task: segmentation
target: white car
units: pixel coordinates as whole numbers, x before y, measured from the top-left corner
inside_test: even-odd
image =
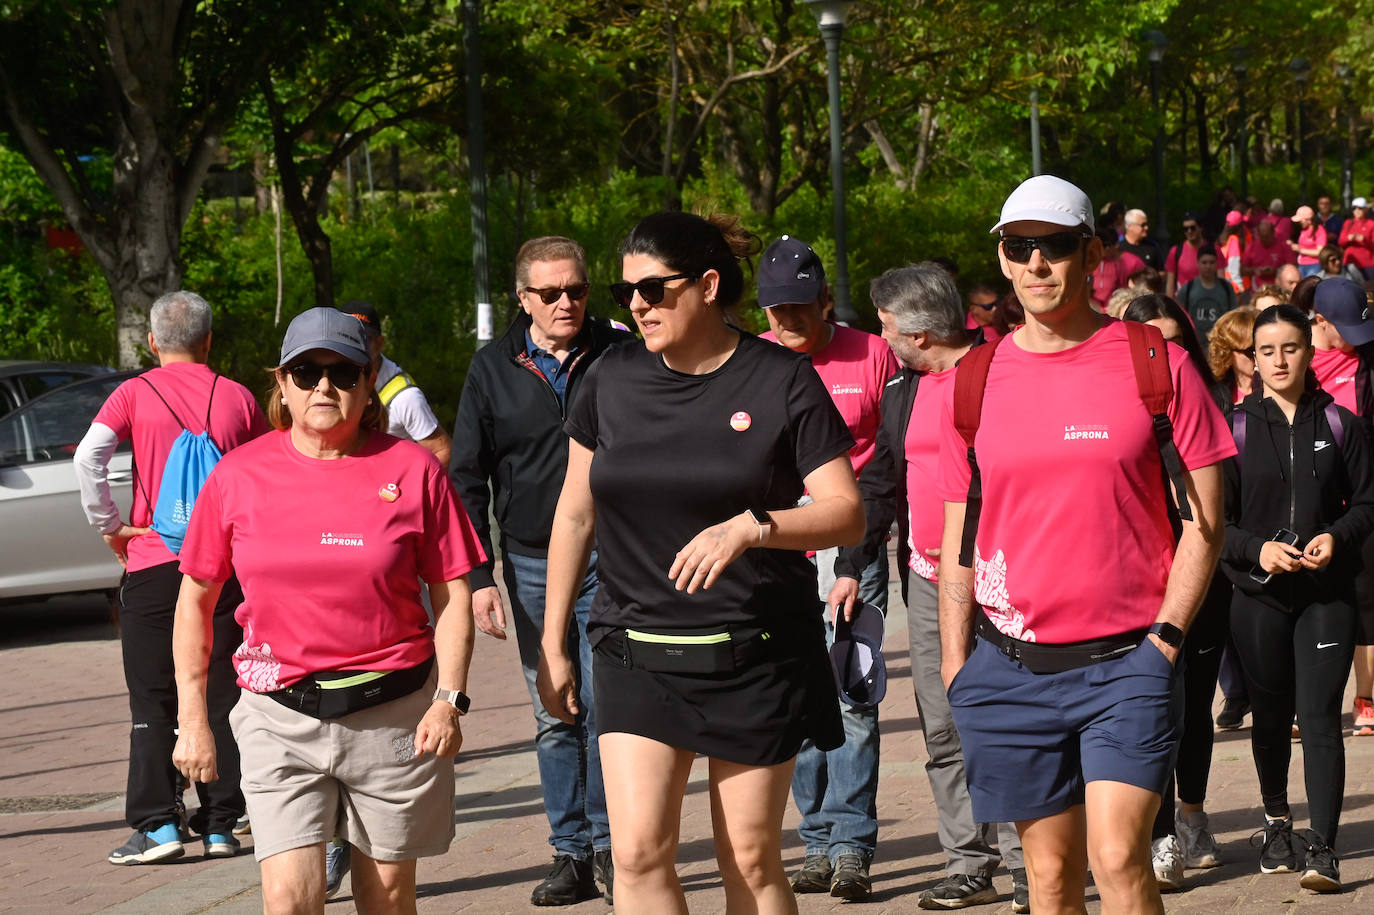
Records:
[[[120,383],[137,373],[123,372],[98,375],[60,386],[32,400],[0,418],[0,525],[4,546],[0,550],[0,601],[70,592],[113,589],[119,586],[123,570],[97,531],[87,521],[83,511],[73,461],[74,451],[101,406]],[[131,498],[133,477],[132,452],[125,442],[111,459],[108,477],[115,502],[127,511]]]

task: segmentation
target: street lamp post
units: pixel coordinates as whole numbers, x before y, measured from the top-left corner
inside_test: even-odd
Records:
[[[1336,75],[1342,86],[1342,106],[1344,110],[1346,125],[1346,133],[1342,156],[1341,191],[1343,212],[1349,213],[1354,195],[1353,184],[1353,165],[1356,141],[1355,115],[1351,92],[1351,84],[1353,73],[1350,67],[1341,63],[1336,69]]]
[[[831,167],[836,266],[834,292],[836,318],[841,322],[852,323],[858,318],[850,301],[847,256],[842,123],[841,106],[839,49],[850,6],[856,0],[804,0],[816,16],[827,51],[828,84],[830,115]]]
[[[464,38],[466,65],[466,88],[469,168],[470,178],[470,217],[473,235],[473,264],[477,319],[477,348],[493,339],[493,321],[488,266],[487,227],[487,186],[485,164],[485,146],[483,126],[483,101],[481,88],[480,19],[479,0],[463,0]]]
[[[1248,49],[1242,46],[1234,48],[1232,71],[1236,78],[1237,82],[1239,125],[1239,139],[1240,196],[1242,200],[1248,198],[1248,115],[1246,107],[1246,83],[1248,68],[1245,61],[1248,56]]]
[[[1167,245],[1169,234],[1165,211],[1164,176],[1164,129],[1160,97],[1160,76],[1162,63],[1167,45],[1167,38],[1161,30],[1154,29],[1143,32],[1143,38],[1148,44],[1147,56],[1150,64],[1151,94],[1156,124],[1153,148],[1156,210],[1154,223],[1156,227],[1155,236]]]
[[[1032,88],[1030,94],[1030,130],[1032,150],[1032,174],[1037,176],[1042,173],[1042,159],[1039,114],[1039,95],[1038,88]]]
[[[1297,135],[1296,139],[1300,173],[1300,204],[1307,204],[1309,199],[1308,190],[1308,168],[1307,145],[1305,137],[1304,108],[1305,89],[1310,69],[1310,62],[1305,57],[1296,57],[1289,62],[1288,67],[1297,86],[1296,110],[1297,114]]]

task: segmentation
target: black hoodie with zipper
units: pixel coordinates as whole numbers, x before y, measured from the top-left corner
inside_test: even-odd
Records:
[[[1275,401],[1256,390],[1234,409],[1246,415],[1246,440],[1243,452],[1225,462],[1226,533],[1221,566],[1238,589],[1277,609],[1292,613],[1315,601],[1354,601],[1354,578],[1361,565],[1361,545],[1374,529],[1374,470],[1366,425],[1343,407],[1337,407],[1343,431],[1340,446],[1325,413],[1332,396],[1318,389],[1302,395],[1291,425]],[[1266,585],[1255,581],[1249,573],[1258,566],[1262,546],[1284,527],[1299,534],[1299,550],[1320,533],[1330,533],[1334,541],[1332,560],[1323,570],[1275,573]]]

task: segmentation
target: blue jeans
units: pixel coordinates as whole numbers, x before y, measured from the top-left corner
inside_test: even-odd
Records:
[[[551,830],[549,841],[557,853],[587,861],[594,852],[611,848],[611,839],[594,717],[592,655],[586,632],[589,610],[598,585],[595,552],[590,555],[589,567],[575,606],[575,624],[568,627],[568,654],[577,661],[580,715],[576,725],[568,725],[546,712],[539,697],[536,682],[544,617],[547,559],[503,552],[503,568],[524,676],[533,705],[537,728],[535,746],[545,806]]]
[[[1300,277],[1303,278],[1318,274],[1322,269],[1320,263],[1316,264],[1299,264],[1298,266]]]
[[[876,802],[880,740],[877,709],[855,710],[841,700],[845,744],[830,752],[819,751],[808,739],[797,754],[792,784],[793,798],[802,816],[798,831],[808,855],[827,855],[833,862],[841,853],[857,853],[870,863],[876,848],[877,831]],[[888,557],[885,550],[860,576],[859,598],[886,612],[888,589]],[[828,594],[833,578],[834,550],[824,550],[816,554],[822,595]],[[827,643],[833,642],[834,626],[827,621]]]

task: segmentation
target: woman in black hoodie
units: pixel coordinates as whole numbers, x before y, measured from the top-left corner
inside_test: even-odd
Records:
[[[1264,309],[1254,324],[1255,361],[1263,385],[1238,405],[1231,421],[1239,452],[1226,466],[1226,537],[1221,566],[1235,585],[1231,614],[1232,633],[1245,673],[1253,706],[1252,746],[1266,814],[1260,865],[1263,873],[1302,871],[1301,886],[1321,892],[1340,890],[1338,863],[1333,851],[1344,790],[1345,765],[1340,716],[1342,694],[1350,670],[1355,638],[1354,577],[1360,566],[1360,545],[1374,527],[1374,485],[1367,432],[1351,413],[1318,388],[1309,368],[1313,353],[1310,324],[1303,313],[1285,304]],[[1300,723],[1312,828],[1295,843],[1286,791],[1290,754],[1290,727],[1295,709]]]

